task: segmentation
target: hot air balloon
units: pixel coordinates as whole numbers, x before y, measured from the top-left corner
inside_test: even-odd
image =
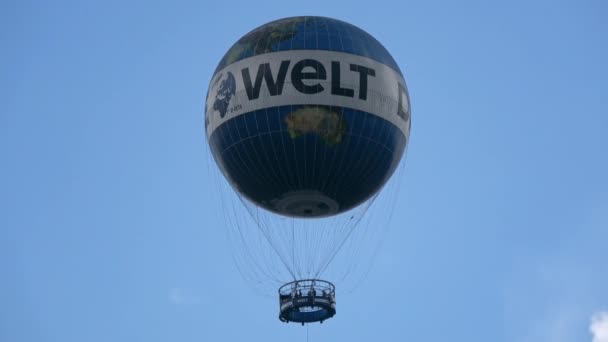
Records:
[[[320,278],[357,232],[364,241],[366,232],[361,223],[369,207],[398,167],[407,147],[411,130],[410,101],[406,84],[400,68],[385,48],[368,33],[344,21],[322,17],[303,16],[280,19],[261,26],[246,34],[229,49],[219,63],[211,79],[206,99],[205,130],[211,153],[219,169],[240,201],[225,203],[226,225],[239,242],[240,268],[252,281],[271,280],[279,285],[280,319],[285,322],[321,322],[335,315],[335,285]]]

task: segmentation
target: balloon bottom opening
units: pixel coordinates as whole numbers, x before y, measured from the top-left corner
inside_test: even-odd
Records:
[[[320,192],[312,190],[314,191],[298,191],[286,193],[277,200],[275,206],[278,210],[279,213],[295,217],[324,217],[336,214],[339,210],[339,205],[336,201]]]

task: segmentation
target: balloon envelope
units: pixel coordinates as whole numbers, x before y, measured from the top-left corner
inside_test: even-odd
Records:
[[[344,213],[371,198],[379,191],[394,172],[407,147],[411,125],[409,99],[404,78],[395,61],[381,44],[363,30],[339,20],[319,17],[292,17],[268,23],[248,33],[230,48],[220,62],[211,80],[207,96],[205,127],[212,153],[223,174],[238,193],[256,205],[277,214],[289,217],[308,218],[326,217]]]

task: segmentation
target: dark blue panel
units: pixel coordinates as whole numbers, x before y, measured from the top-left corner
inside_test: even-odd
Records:
[[[305,49],[317,50],[317,36],[316,32],[307,32],[305,36]]]
[[[300,50],[305,48],[305,41],[303,37],[299,37],[296,39],[291,40],[291,45],[290,49],[293,50]]]
[[[318,47],[316,47],[320,50],[330,50],[330,45],[329,38],[328,34],[324,33],[322,33],[318,35]]]
[[[344,51],[343,49],[343,45],[340,37],[332,34],[332,35],[329,36],[330,42],[330,49],[328,50],[335,51]]]
[[[355,47],[354,49],[353,41],[350,37],[344,36],[343,36],[341,40],[342,42],[342,50],[340,51],[348,53],[356,54]]]
[[[274,108],[270,108],[263,110],[261,110],[266,112],[265,119],[267,122],[269,129],[269,131],[280,131],[281,129],[281,124],[282,124],[279,111],[279,107],[272,107]]]

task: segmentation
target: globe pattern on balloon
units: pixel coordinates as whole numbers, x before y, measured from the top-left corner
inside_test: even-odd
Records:
[[[213,108],[219,111],[221,117],[225,116],[231,99],[235,94],[236,85],[235,83],[235,79],[232,73],[228,72],[224,75],[225,74],[221,74],[217,79],[216,84],[219,83],[219,88],[215,97],[213,104]]]
[[[208,141],[217,164],[233,188],[246,199],[265,209],[284,216],[312,218],[335,215],[353,208],[377,194],[394,172],[406,149],[411,125],[409,98],[401,71],[387,50],[368,33],[346,22],[322,17],[292,17],[268,23],[248,33],[234,44],[220,61],[211,80],[207,100],[205,125]],[[350,71],[351,84],[337,83],[341,76],[343,82]],[[257,107],[247,107],[252,100],[257,101]],[[289,100],[281,100],[287,93],[291,94]],[[303,81],[294,80],[294,76],[302,76]],[[243,88],[240,83],[249,84],[250,89]]]

